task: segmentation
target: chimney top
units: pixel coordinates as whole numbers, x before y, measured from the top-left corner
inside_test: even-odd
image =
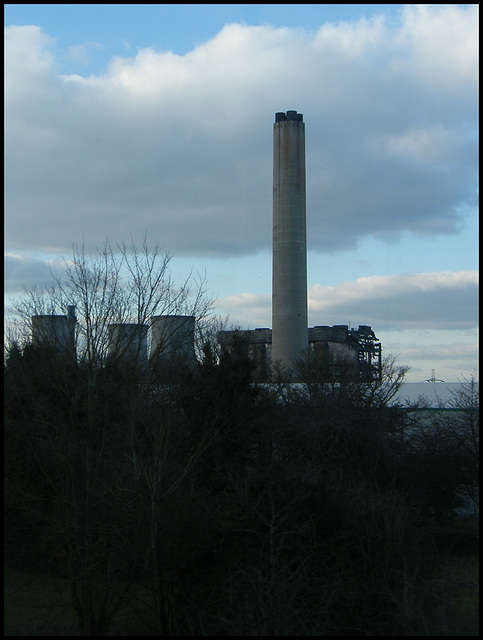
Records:
[[[303,122],[303,114],[299,113],[294,110],[290,110],[286,112],[277,112],[275,115],[275,122],[288,121],[294,121]]]

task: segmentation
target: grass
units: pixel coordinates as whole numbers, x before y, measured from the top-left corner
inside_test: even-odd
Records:
[[[17,635],[72,635],[76,626],[74,613],[70,605],[65,583],[52,580],[49,576],[35,575],[5,567],[4,572],[4,635],[8,636]]]
[[[450,595],[454,611],[459,623],[459,629],[460,635],[475,636],[479,635],[478,627],[479,625],[479,589],[478,560],[469,556],[465,558],[461,557],[452,558],[447,561],[442,569],[442,579],[444,583],[451,585]]]
[[[451,604],[450,611],[454,618],[452,626],[457,625],[459,633],[454,635],[473,636],[479,636],[479,552],[478,521],[463,521],[457,520],[434,528],[433,534],[443,547],[442,561],[435,567],[434,573],[436,581],[444,586],[448,594]]]
[[[435,565],[430,584],[435,593],[442,594],[438,601],[440,610],[430,613],[428,619],[438,620],[439,629],[418,635],[451,635],[478,636],[479,611],[478,604],[479,583],[478,560],[478,523],[456,521],[432,527],[431,533],[441,550],[440,561]],[[77,635],[74,613],[70,605],[67,584],[63,581],[12,569],[5,568],[4,636],[31,635]],[[128,605],[118,616],[116,627],[117,635],[139,635],[139,623],[132,607]],[[150,618],[147,608],[143,617]]]
[[[4,568],[4,636],[22,636],[26,635],[43,636],[67,636],[80,635],[77,631],[76,617],[71,605],[68,585],[65,580],[55,579],[47,575],[39,575],[9,568]],[[136,598],[136,604],[129,605],[119,612],[112,635],[147,635],[140,632],[139,614],[146,622],[152,618],[152,612],[142,601],[148,598],[147,594],[143,593],[144,598]],[[138,596],[141,588],[137,588]],[[147,624],[141,626],[148,628]],[[134,590],[132,594],[134,600]]]

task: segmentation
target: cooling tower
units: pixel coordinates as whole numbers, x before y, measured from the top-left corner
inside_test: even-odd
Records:
[[[152,316],[151,335],[151,343],[150,358],[157,357],[163,360],[178,358],[185,364],[191,364],[195,361],[194,342],[195,319],[194,316],[168,315]]]
[[[75,348],[75,318],[72,314],[71,308],[69,308],[69,316],[57,315],[37,315],[31,317],[32,335],[32,343],[37,346],[42,345],[59,350],[74,354]]]
[[[134,323],[123,323],[121,324],[112,324],[108,326],[109,337],[108,356],[109,358],[117,357],[123,360],[128,360],[142,363],[147,361],[147,338],[148,326]]]
[[[275,113],[273,148],[273,261],[272,284],[272,363],[281,365],[289,371],[293,370],[294,361],[308,349],[307,277],[306,236],[305,148],[305,126],[303,122],[303,115],[293,111]]]

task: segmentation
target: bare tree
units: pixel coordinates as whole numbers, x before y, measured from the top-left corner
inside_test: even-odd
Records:
[[[44,515],[44,533],[51,541],[56,540],[53,565],[62,564],[63,575],[70,581],[71,599],[82,635],[102,635],[108,632],[118,611],[124,604],[138,567],[141,541],[147,534],[151,541],[152,569],[157,580],[160,575],[157,563],[161,554],[156,529],[159,522],[160,500],[182,481],[197,456],[184,456],[174,471],[169,459],[172,455],[173,425],[171,411],[159,411],[165,399],[157,377],[157,367],[142,361],[140,350],[129,351],[130,361],[124,360],[131,344],[121,339],[113,345],[111,326],[133,323],[142,327],[148,326],[153,316],[176,314],[193,315],[196,322],[205,321],[212,308],[204,279],[190,276],[179,286],[175,285],[169,269],[170,256],[162,253],[158,244],[151,251],[145,241],[140,251],[133,245],[119,247],[116,253],[107,241],[96,255],[88,255],[83,247],[74,246],[72,257],[64,261],[64,274],[53,277],[52,286],[43,290],[32,289],[14,306],[25,335],[23,346],[10,345],[8,366],[10,373],[15,362],[17,375],[27,384],[8,387],[14,399],[8,416],[12,438],[27,444],[30,457],[25,472],[40,476],[46,488],[43,498],[36,489],[23,497],[34,511],[42,499],[51,505]],[[76,309],[75,357],[66,360],[55,342],[29,345],[28,336],[32,315],[62,315],[69,306]],[[26,479],[17,476],[19,487]],[[165,406],[172,407],[169,398]]]
[[[441,431],[444,439],[452,449],[453,459],[459,460],[460,483],[456,492],[462,500],[467,513],[471,512],[473,516],[477,516],[479,509],[479,392],[476,380],[476,371],[468,378],[464,378],[460,383],[457,389],[453,391],[449,401],[441,404],[441,413],[433,427]]]
[[[157,242],[151,249],[145,238],[139,250],[133,242],[128,246],[124,244],[113,249],[108,240],[96,254],[88,254],[83,246],[74,245],[71,258],[64,259],[64,269],[61,275],[52,273],[52,286],[43,289],[35,288],[27,290],[24,296],[14,304],[13,309],[25,336],[29,335],[32,316],[64,314],[68,307],[75,307],[77,317],[76,332],[78,357],[96,368],[106,360],[109,342],[109,325],[128,323],[149,325],[153,316],[164,315],[194,315],[199,323],[211,314],[212,300],[208,294],[205,277],[190,273],[181,285],[175,284],[170,269],[171,256],[163,251]]]

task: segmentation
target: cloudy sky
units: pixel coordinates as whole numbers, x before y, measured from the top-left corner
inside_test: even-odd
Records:
[[[205,272],[216,302],[216,312],[245,328],[271,327],[272,132],[275,112],[293,109],[304,114],[306,133],[309,325],[370,324],[387,352],[412,368],[407,381],[419,382],[434,373],[446,381],[457,381],[477,369],[478,195],[478,5],[47,5],[5,4],[5,198],[6,294],[15,295],[24,287],[48,281],[48,263],[69,255],[73,243],[84,243],[88,248],[147,236],[173,255],[173,274],[182,278],[191,270]]]

